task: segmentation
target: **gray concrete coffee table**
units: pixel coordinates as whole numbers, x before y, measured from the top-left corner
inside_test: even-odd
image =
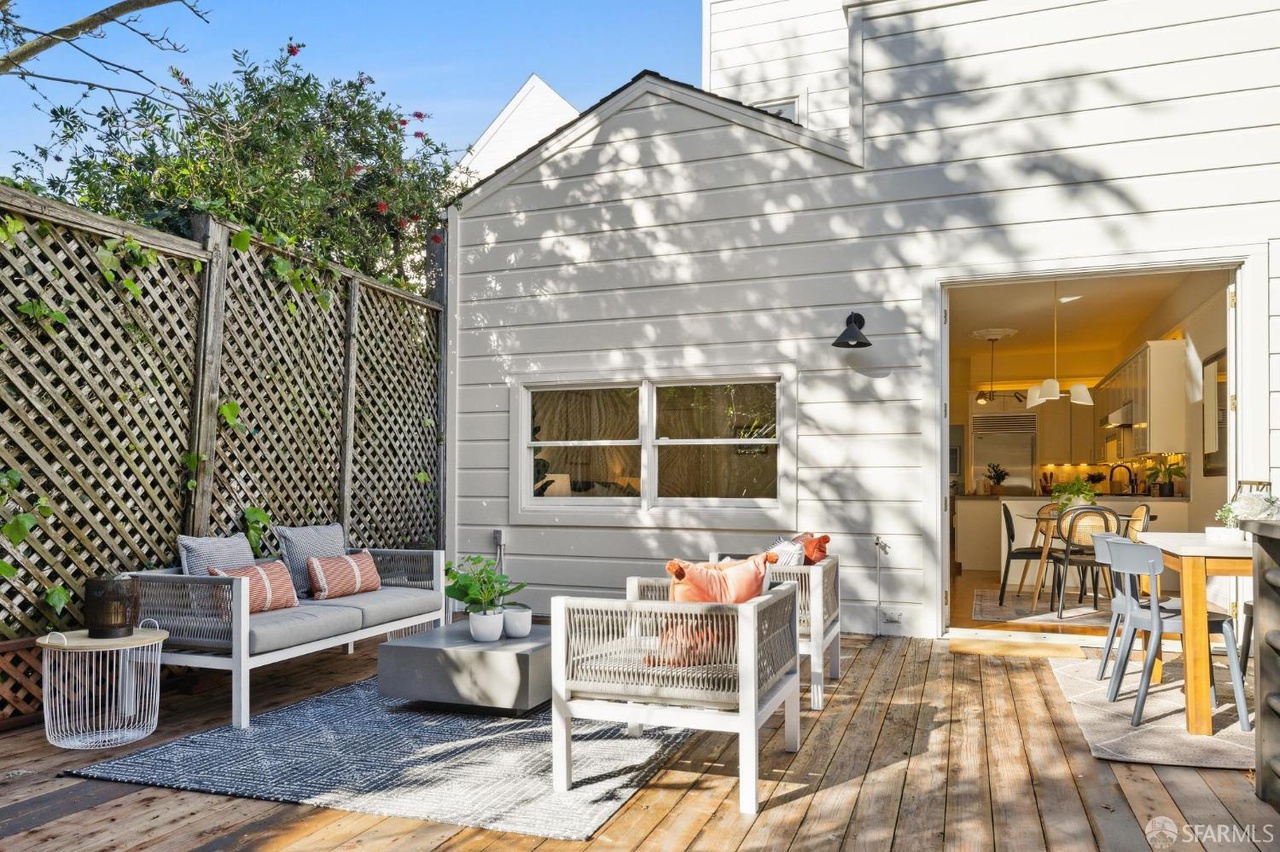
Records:
[[[551,638],[549,625],[534,624],[528,637],[520,639],[505,638],[495,642],[476,642],[471,639],[467,623],[462,622],[383,643],[378,647],[378,688],[382,695],[448,705],[453,709],[520,715],[551,699]]]

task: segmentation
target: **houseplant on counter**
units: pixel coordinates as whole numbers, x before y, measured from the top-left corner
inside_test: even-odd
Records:
[[[448,583],[445,590],[446,596],[464,604],[468,615],[468,623],[473,641],[489,642],[501,639],[504,623],[503,611],[500,605],[505,578],[495,570],[496,561],[477,555],[460,558],[460,565],[456,566],[453,562],[446,563],[446,576]]]
[[[1051,500],[1058,505],[1059,511],[1063,511],[1071,507],[1091,504],[1095,502],[1097,492],[1084,477],[1078,476],[1071,480],[1054,484],[1051,493]]]
[[[991,482],[991,494],[1000,494],[1003,482],[1009,477],[1009,472],[998,463],[992,462],[987,465],[987,473],[982,475]]]
[[[1174,497],[1174,484],[1172,480],[1176,477],[1183,478],[1187,475],[1185,466],[1165,456],[1153,462],[1147,469],[1146,477],[1150,487],[1154,489],[1158,488],[1158,497]]]

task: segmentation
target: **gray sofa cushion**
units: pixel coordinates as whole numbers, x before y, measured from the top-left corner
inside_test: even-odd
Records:
[[[362,627],[371,627],[437,610],[443,606],[443,593],[434,590],[392,586],[384,586],[377,590],[320,601],[308,600],[301,602],[301,609],[354,608],[359,610],[362,616]]]
[[[331,557],[344,555],[346,551],[344,530],[340,524],[300,527],[279,527],[273,528],[280,543],[283,559],[290,572],[299,599],[310,598],[312,594],[310,578],[306,560],[313,557]]]
[[[362,614],[360,610],[349,607],[337,607],[299,606],[285,609],[256,613],[250,616],[249,635],[249,654],[254,655],[296,646],[358,630],[362,625]]]
[[[178,535],[179,560],[184,574],[194,576],[207,576],[209,567],[223,569],[244,567],[255,563],[255,558],[244,532],[230,536],[222,537],[197,537]]]

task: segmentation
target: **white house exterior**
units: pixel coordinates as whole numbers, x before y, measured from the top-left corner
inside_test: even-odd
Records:
[[[494,529],[505,530],[508,573],[531,584],[530,603],[543,612],[554,593],[618,595],[626,575],[655,572],[668,557],[753,548],[783,530],[827,532],[841,558],[844,630],[938,636],[945,627],[947,285],[1166,270],[1229,269],[1235,274],[1228,337],[1233,365],[1232,478],[1275,479],[1280,438],[1280,315],[1269,294],[1280,278],[1280,12],[1263,0],[1108,0],[1088,3],[1047,0],[781,0],[710,0],[705,3],[704,94],[651,74],[641,75],[466,195],[450,218],[448,547],[452,553],[493,552]],[[690,382],[747,383],[777,383],[777,495],[756,500],[665,500],[653,468],[663,449],[651,426],[663,388]],[[641,435],[617,457],[639,458],[634,485],[602,500],[574,497],[567,481],[551,501],[533,496],[530,395],[550,388],[636,387]],[[830,346],[850,310],[864,314],[871,348],[848,350]],[[734,101],[794,115],[797,125]]]
[[[484,179],[539,141],[578,116],[575,108],[536,74],[531,74],[460,160],[458,166],[475,179]]]

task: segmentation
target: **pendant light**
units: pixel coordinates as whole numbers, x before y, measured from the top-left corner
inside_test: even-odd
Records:
[[[1061,302],[1058,296],[1058,283],[1055,279],[1053,287],[1053,376],[1044,380],[1039,386],[1028,388],[1026,408],[1032,408],[1046,401],[1060,399],[1062,395],[1058,378],[1058,309]],[[1092,405],[1093,401],[1087,387],[1082,383],[1075,383],[1069,389],[1070,401],[1075,404]]]
[[[987,340],[990,345],[990,366],[988,390],[984,391],[980,390],[976,395],[974,401],[976,405],[984,406],[994,401],[996,397],[994,385],[994,351],[996,342],[1011,336],[1017,333],[1015,329],[1005,328],[992,328],[973,331],[971,336],[976,339]]]

